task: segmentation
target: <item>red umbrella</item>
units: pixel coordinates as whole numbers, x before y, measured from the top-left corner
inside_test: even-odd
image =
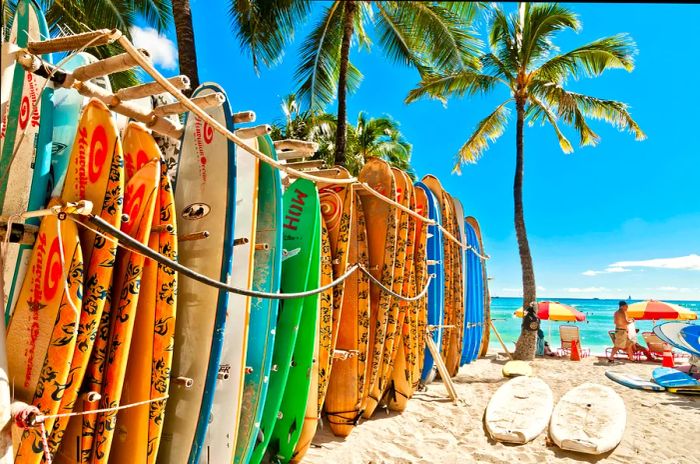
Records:
[[[697,319],[697,314],[686,308],[675,304],[654,300],[648,300],[628,305],[627,315],[632,318],[639,320],[660,320],[664,319],[681,320],[693,320]]]
[[[538,310],[537,314],[539,318],[543,320],[564,321],[574,321],[581,322],[586,319],[586,315],[573,307],[568,305],[562,304],[558,302],[543,301],[538,303]],[[518,317],[523,317],[523,308],[521,307],[514,313]]]

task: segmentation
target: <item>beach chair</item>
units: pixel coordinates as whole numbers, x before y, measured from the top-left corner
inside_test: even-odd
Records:
[[[664,347],[665,343],[657,335],[652,332],[643,332],[642,336],[650,352],[654,355],[658,357],[663,358]],[[681,358],[685,356],[682,353],[672,350],[674,358]]]
[[[615,344],[615,331],[611,329],[608,333],[612,343],[612,347],[606,348],[605,353],[606,357],[609,358],[614,348]],[[643,352],[638,350],[633,350],[633,358],[638,361],[640,361],[643,354]],[[621,355],[626,357],[627,354],[626,351],[621,351],[616,354],[617,357]]]
[[[579,330],[578,326],[572,325],[560,325],[559,329],[561,345],[557,351],[560,356],[570,356],[571,352],[571,345],[573,340],[576,340],[581,352],[581,357],[586,357],[590,355],[590,349],[582,347]]]

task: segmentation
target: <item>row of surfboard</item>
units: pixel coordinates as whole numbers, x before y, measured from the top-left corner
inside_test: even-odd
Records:
[[[245,462],[300,460],[311,442],[322,408],[334,433],[344,435],[381,405],[401,411],[416,388],[434,378],[434,360],[424,348],[423,335],[428,325],[451,375],[479,355],[483,330],[485,275],[478,222],[464,216],[460,203],[446,192],[432,175],[413,185],[406,174],[377,159],[369,160],[359,178],[389,198],[437,222],[470,246],[464,251],[432,225],[428,225],[370,195],[341,184],[316,185],[304,180],[294,181],[283,194],[279,171],[243,153],[200,119],[188,114],[180,150],[161,151],[149,131],[132,121],[121,130],[112,113],[98,100],[87,102],[73,91],[54,90],[41,79],[18,66],[11,68],[12,89],[3,89],[2,145],[0,203],[3,216],[81,200],[93,202],[93,213],[143,244],[212,279],[263,292],[301,293],[331,282],[356,262],[366,267],[377,280],[397,294],[416,296],[432,276],[426,296],[411,302],[392,296],[358,272],[321,295],[278,301],[223,292],[178,274],[82,223],[50,216],[3,225],[7,242],[3,269],[9,370],[15,398],[34,405],[46,416],[79,412],[76,416],[49,417],[43,422],[49,442],[45,444],[40,428],[12,429],[17,462],[41,462],[47,449],[58,462]],[[36,2],[20,0],[10,38],[20,46],[49,34]],[[234,129],[229,101],[207,112],[230,130]],[[275,159],[275,146],[267,135],[246,142]],[[208,83],[194,92],[199,96],[224,90]],[[146,403],[116,412],[118,405]]]

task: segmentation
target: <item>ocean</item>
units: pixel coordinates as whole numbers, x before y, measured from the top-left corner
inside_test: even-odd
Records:
[[[617,309],[619,300],[595,299],[542,299],[540,301],[546,300],[555,301],[572,306],[586,315],[586,321],[575,323],[580,329],[582,348],[590,348],[592,354],[603,354],[606,348],[612,345],[607,331],[614,329],[613,314]],[[520,333],[521,318],[517,318],[513,314],[522,304],[522,298],[498,297],[493,297],[491,301],[491,316],[498,331],[511,352],[514,348],[514,344]],[[541,326],[546,338],[553,350],[560,346],[558,326],[562,324],[574,324],[569,322],[543,320]],[[680,301],[664,300],[685,307],[700,315],[700,301]],[[653,326],[653,321],[636,321],[634,325],[642,332],[651,330]],[[489,349],[502,351],[502,348],[492,330]],[[643,340],[640,334],[639,343],[644,345]],[[639,300],[628,300],[630,304]]]

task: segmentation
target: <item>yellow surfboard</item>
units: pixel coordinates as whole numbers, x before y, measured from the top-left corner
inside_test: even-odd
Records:
[[[27,276],[23,283],[14,312],[7,328],[8,363],[9,377],[14,380],[14,399],[35,405],[44,415],[55,415],[59,409],[61,395],[71,381],[69,374],[78,331],[83,283],[83,260],[76,224],[71,220],[60,220],[51,214],[42,220],[31,256]],[[43,456],[42,436],[39,428],[20,429],[13,425],[13,438],[16,463],[39,463]],[[47,419],[43,425],[49,430],[53,427],[54,419]],[[50,206],[60,204],[59,199],[51,200]]]
[[[171,269],[147,258],[144,263],[130,349],[121,400],[123,405],[166,397],[168,390],[174,340],[173,335],[176,313],[177,273]],[[118,413],[114,443],[111,449],[110,463],[154,463],[157,455],[165,409],[165,400],[122,410]],[[161,163],[160,180],[148,243],[149,247],[172,260],[177,260],[177,239],[174,200],[166,163]],[[161,159],[161,153],[153,136],[140,124],[131,122],[126,128],[123,145],[127,170],[132,171],[139,169],[151,161]]]
[[[65,181],[61,196],[64,201],[71,202],[87,199],[93,203],[93,213],[115,227],[120,227],[121,221],[124,178],[122,147],[112,115],[108,108],[99,100],[91,100],[83,110],[71,153]],[[84,227],[80,227],[78,231],[85,265],[84,287],[77,342],[71,363],[71,386],[65,389],[58,414],[72,413],[75,408],[82,411],[82,402],[79,398],[79,391],[85,375],[92,350],[99,322],[111,287],[113,267],[117,247],[116,243],[103,237]],[[77,440],[81,433],[81,417],[61,417],[56,420],[49,438],[49,447],[52,453],[60,452],[59,460],[64,458],[70,463],[78,460]],[[76,422],[69,433],[65,433],[69,421]]]
[[[394,277],[394,269],[398,229],[398,217],[397,210],[386,202],[366,192],[361,192],[361,198],[366,220],[368,250],[371,274],[388,288],[392,288]],[[366,383],[365,396],[362,407],[364,417],[371,417],[380,399],[380,381],[383,373],[382,364],[392,299],[388,293],[384,292],[376,285],[370,285],[370,327],[369,340],[370,348],[368,372],[365,379]],[[396,181],[388,163],[378,158],[369,158],[359,175],[360,182],[366,183],[376,191],[392,200],[396,198]]]
[[[426,327],[428,323],[427,316],[427,309],[428,299],[427,294],[422,298],[415,302],[415,319],[411,321],[411,327],[414,333],[413,348],[413,355],[416,361],[413,366],[413,391],[415,392],[420,384],[423,367],[425,351],[425,341]],[[414,276],[416,292],[421,292],[428,281],[427,254],[427,234],[428,228],[425,222],[418,220],[416,223],[414,257]],[[424,190],[418,188],[414,190],[415,194],[415,211],[422,216],[426,218],[428,214],[427,207],[428,200]]]
[[[117,253],[108,340],[106,346],[107,357],[104,359],[101,392],[100,409],[118,407],[120,403],[140,291],[140,286],[145,258],[141,255],[121,248]],[[124,202],[124,211],[129,217],[129,221],[122,225],[122,231],[144,244],[148,244],[158,191],[161,168],[159,159],[155,158],[148,161],[134,173],[128,182]],[[116,411],[108,411],[97,414],[92,456],[92,462],[96,464],[107,462],[115,429]]]
[[[369,340],[370,322],[370,285],[368,277],[364,273],[356,272],[346,280],[336,348],[346,354],[345,358],[334,359],[324,407],[331,430],[336,436],[346,436],[350,434],[362,414],[361,407],[366,393],[368,373],[371,353]],[[348,262],[352,264],[356,263],[369,268],[365,218],[363,207],[359,194],[351,192],[348,199],[352,202],[348,249]]]

